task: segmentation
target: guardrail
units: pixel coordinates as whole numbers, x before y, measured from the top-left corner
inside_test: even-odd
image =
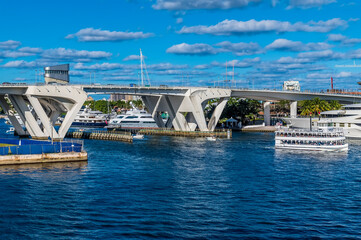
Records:
[[[81,140],[67,140],[59,142],[41,141],[32,140],[4,139],[0,139],[0,143],[8,145],[6,146],[0,147],[0,155],[8,155],[39,154],[52,153],[73,152],[83,152],[83,148],[84,142]]]
[[[322,94],[343,95],[361,95],[360,89],[334,89],[318,90],[306,89],[302,91],[295,91],[285,90],[273,88],[244,88],[224,86],[170,86],[166,85],[166,86],[162,85],[156,86],[157,85],[147,86],[139,86],[121,85],[109,84],[105,85],[91,84],[50,84],[53,86],[79,86],[83,88],[92,88],[96,89],[113,88],[124,88],[137,89],[142,88],[149,89],[153,88],[160,89],[173,89],[196,88],[194,87],[203,88],[209,88],[226,89],[244,91],[242,90],[249,91],[273,91],[291,93],[305,93]],[[48,84],[42,83],[29,84],[23,83],[12,83],[6,82],[1,84],[0,83],[0,87],[3,86],[5,87],[10,86],[18,87],[37,86],[44,86]]]

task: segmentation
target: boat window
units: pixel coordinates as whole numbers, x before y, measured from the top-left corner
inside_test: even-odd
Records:
[[[340,123],[339,126],[341,127],[345,127],[345,123]]]
[[[155,121],[144,121],[146,122],[142,122],[145,123],[155,123]]]
[[[121,119],[125,116],[117,116],[118,119]]]
[[[333,123],[333,126],[336,127],[336,123]]]
[[[128,121],[126,122],[122,122],[125,123],[139,123],[139,121]]]
[[[351,127],[351,123],[348,123],[348,127]]]
[[[151,118],[151,116],[142,116],[139,118]]]
[[[134,119],[139,117],[137,116],[130,116],[126,117],[126,119]]]

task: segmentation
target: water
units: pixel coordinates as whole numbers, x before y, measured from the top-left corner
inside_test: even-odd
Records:
[[[211,142],[201,139],[149,136],[132,144],[118,142],[89,140],[85,141],[85,147],[89,154],[89,163],[50,164],[0,167],[0,239],[146,239],[161,238],[233,239],[240,238],[354,238],[359,237],[361,220],[361,164],[360,157],[361,141],[351,141],[350,151],[346,154],[321,154],[274,151],[273,134],[263,133],[234,133],[233,139]]]

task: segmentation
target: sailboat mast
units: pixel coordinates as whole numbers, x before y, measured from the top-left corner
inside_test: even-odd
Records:
[[[143,58],[142,51],[140,48],[140,58],[141,72],[141,86],[144,86],[144,80],[143,65]]]

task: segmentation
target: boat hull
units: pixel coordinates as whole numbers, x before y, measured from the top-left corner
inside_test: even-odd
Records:
[[[93,123],[77,122],[73,122],[71,126],[72,127],[92,127],[101,128],[106,126],[108,125],[104,122],[105,123]]]
[[[333,146],[314,146],[310,145],[304,146],[287,144],[281,144],[274,147],[277,149],[298,150],[301,150],[306,151],[304,150],[313,151],[317,151],[336,152],[341,152],[348,151],[348,144]]]

